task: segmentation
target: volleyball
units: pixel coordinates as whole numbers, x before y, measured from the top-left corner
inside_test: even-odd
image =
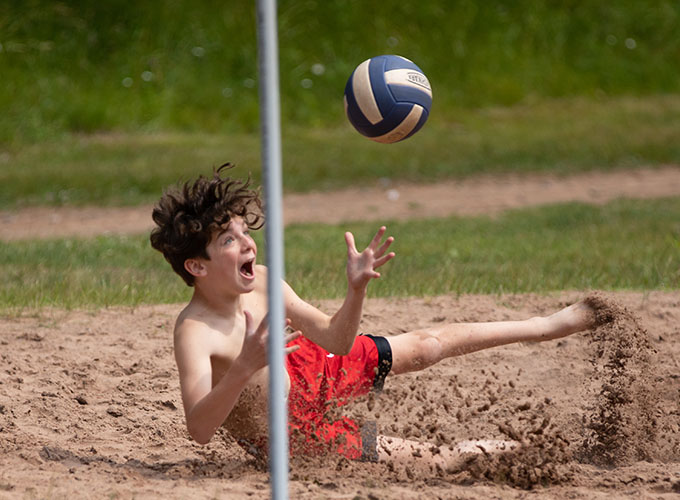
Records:
[[[350,122],[357,131],[372,140],[383,143],[394,143],[405,139],[416,133],[427,122],[432,102],[432,93],[430,83],[421,69],[409,59],[396,55],[381,55],[367,60],[358,65],[349,78],[345,87],[344,98],[345,112]]]

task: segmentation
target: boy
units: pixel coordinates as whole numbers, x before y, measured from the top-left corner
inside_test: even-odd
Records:
[[[200,177],[164,194],[152,212],[156,226],[151,235],[152,246],[162,252],[177,273],[194,289],[192,299],[177,318],[174,334],[175,354],[188,430],[193,439],[202,444],[209,442],[219,426],[224,425],[242,447],[259,459],[267,455],[267,362],[266,358],[267,314],[266,267],[256,264],[257,248],[248,231],[262,227],[261,200],[248,183],[221,176],[230,163],[216,170],[211,178]],[[370,424],[360,428],[353,420],[338,415],[336,409],[373,389],[381,390],[386,376],[424,369],[446,358],[510,343],[556,339],[595,326],[595,311],[587,300],[572,305],[552,315],[520,321],[441,325],[388,338],[357,334],[368,283],[381,275],[376,271],[396,255],[388,250],[394,238],[384,238],[385,228],[381,227],[365,250],[357,251],[352,233],[346,233],[348,290],[342,306],[330,317],[299,298],[287,283],[282,283],[287,322],[295,331],[286,335],[286,368],[292,455],[336,452],[349,458],[375,461],[410,460],[419,455],[420,461],[446,469],[458,461],[463,453],[482,447],[487,451],[498,451],[517,444],[499,441],[463,443],[455,448],[433,450],[433,445],[378,435]]]

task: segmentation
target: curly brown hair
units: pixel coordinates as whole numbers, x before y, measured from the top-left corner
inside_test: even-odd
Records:
[[[221,176],[222,171],[235,167],[230,163],[226,163],[213,170],[212,178],[200,176],[196,180],[165,191],[153,210],[152,216],[156,226],[151,232],[150,239],[152,247],[161,252],[177,274],[190,286],[194,286],[194,277],[185,269],[184,264],[187,259],[196,258],[209,259],[206,248],[210,242],[215,231],[224,227],[235,216],[242,217],[249,228],[258,230],[264,224],[264,220],[259,190],[250,189],[250,176],[244,181]]]

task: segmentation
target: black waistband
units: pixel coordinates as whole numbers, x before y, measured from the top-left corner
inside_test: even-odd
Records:
[[[383,389],[385,378],[390,371],[392,366],[392,352],[391,347],[387,339],[384,337],[366,334],[364,335],[370,338],[375,342],[378,352],[378,371],[374,379],[373,386],[376,391],[380,391]]]

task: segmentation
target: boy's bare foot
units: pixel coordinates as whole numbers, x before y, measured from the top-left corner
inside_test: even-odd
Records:
[[[588,328],[596,328],[607,323],[610,323],[623,314],[620,307],[611,301],[607,299],[599,292],[593,292],[586,297],[583,301],[586,305],[592,309],[594,314],[594,323]]]
[[[601,293],[593,292],[583,299],[545,318],[548,324],[546,331],[540,335],[539,341],[550,340],[560,338],[581,331],[592,329],[614,320],[617,310],[616,306],[607,301]]]

